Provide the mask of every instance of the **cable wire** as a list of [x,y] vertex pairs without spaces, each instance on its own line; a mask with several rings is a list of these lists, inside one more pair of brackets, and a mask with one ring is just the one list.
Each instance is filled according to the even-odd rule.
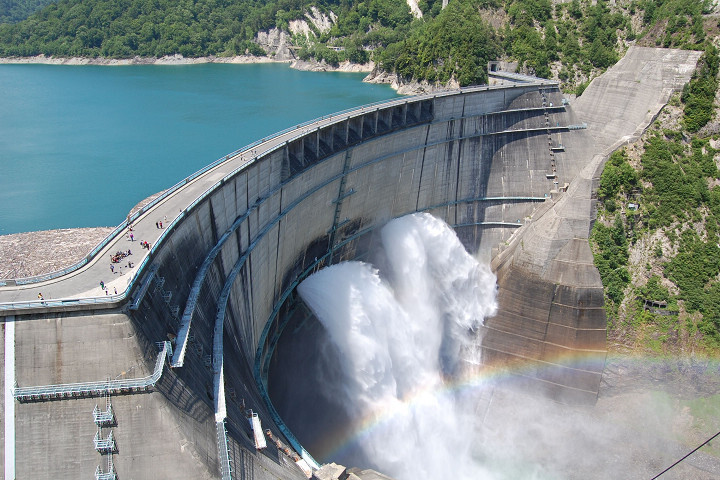
[[694,453],[701,448],[720,435],[720,431],[719,431],[700,445],[687,454],[667,468],[657,475],[650,480],[655,480],[668,471],[674,467]]

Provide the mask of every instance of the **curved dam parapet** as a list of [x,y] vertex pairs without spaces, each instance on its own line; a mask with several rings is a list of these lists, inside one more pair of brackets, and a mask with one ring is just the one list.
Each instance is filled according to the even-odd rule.
[[[157,342],[171,341],[168,365],[147,396],[128,392],[114,401],[119,450],[108,456],[92,449],[94,398],[17,404],[16,417],[29,431],[17,434],[17,475],[33,472],[79,477],[99,465],[107,472],[109,457],[120,474],[143,476],[145,469],[159,468],[176,478],[306,479],[303,467],[314,462],[279,417],[268,397],[271,367],[290,315],[297,304],[296,287],[309,273],[322,266],[365,257],[373,245],[373,233],[391,219],[415,212],[428,212],[452,226],[468,251],[492,263],[498,278],[499,314],[485,322],[483,360],[497,366],[524,364],[521,379],[527,386],[569,403],[593,403],[598,393],[606,351],[602,286],[587,241],[593,214],[592,190],[603,160],[583,112],[565,100],[556,83],[538,80],[509,86],[473,88],[364,107],[313,123],[244,157],[252,159],[228,172],[172,223],[140,272],[125,304],[85,314],[74,310],[13,316],[17,383],[20,387],[99,380],[120,369],[121,376],[149,378],[160,360]],[[36,464],[42,450],[58,451],[62,443],[64,456],[81,459],[74,465],[62,465],[59,455]],[[70,446],[67,419],[75,431],[91,430],[89,443]],[[46,413],[46,426],[31,421],[41,413]]]
[[[512,236],[540,206],[555,202],[582,165],[574,158],[581,158],[590,139],[554,83],[540,82],[508,87],[476,88],[439,96],[411,98],[400,104],[363,109],[283,143],[226,178],[176,226],[159,249],[145,282],[149,287],[131,316],[147,338],[175,338],[172,366],[184,390],[194,392],[212,409],[231,419],[244,418],[245,411],[252,410],[277,438],[284,438],[300,455],[304,453],[267,400],[268,371],[288,313],[294,308],[296,284],[316,267],[366,256],[372,244],[372,233],[392,218],[415,212],[428,212],[452,225],[467,248],[489,260],[492,249]],[[503,335],[500,326],[492,326],[494,343],[488,346],[488,360],[507,362],[507,358],[548,362],[515,343],[515,335]],[[574,335],[580,342],[551,338],[560,348],[604,353],[604,315],[591,333],[578,327]],[[595,383],[588,382],[580,371],[567,370],[563,382],[553,383],[557,396],[566,391],[585,391],[593,399],[599,385],[600,364]],[[547,321],[548,313],[533,295],[511,300],[519,309],[536,308],[536,322]],[[586,307],[602,310],[602,294]],[[244,445],[233,430],[229,442]],[[534,339],[539,346],[549,344],[541,334]],[[602,290],[597,275],[592,288]],[[523,331],[528,325],[517,325],[512,329]]]

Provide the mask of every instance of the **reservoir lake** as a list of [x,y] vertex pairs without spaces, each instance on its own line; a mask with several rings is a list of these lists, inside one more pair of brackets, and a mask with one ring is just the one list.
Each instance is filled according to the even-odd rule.
[[0,65],[0,235],[30,231],[66,228],[112,226],[120,224],[134,206],[145,198],[170,187],[187,176],[227,154],[271,134],[324,115],[397,96],[389,86],[362,83],[363,73],[322,73],[297,71],[284,64],[217,64],[110,66]]

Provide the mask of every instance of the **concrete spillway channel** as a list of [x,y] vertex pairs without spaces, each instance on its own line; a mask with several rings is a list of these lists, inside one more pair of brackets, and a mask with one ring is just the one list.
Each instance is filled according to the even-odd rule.
[[[466,89],[365,107],[315,122],[258,148],[258,157],[227,174],[177,218],[153,250],[127,297],[105,310],[75,311],[71,306],[51,312],[13,310],[16,382],[21,387],[152,376],[158,356],[157,342],[173,341],[170,365],[154,384],[154,392],[113,396],[115,450],[110,459],[119,476],[146,478],[156,469],[173,478],[306,478],[297,461],[314,464],[271,403],[268,389],[292,397],[292,385],[276,368],[283,344],[295,341],[285,328],[297,305],[295,286],[318,266],[364,257],[373,246],[373,233],[389,219],[415,212],[428,212],[452,225],[467,249],[492,262],[498,274],[500,314],[487,322],[483,356],[492,363],[524,362],[527,386],[572,403],[592,403],[597,396],[605,355],[605,320],[600,279],[588,256],[587,238],[592,215],[591,188],[599,163],[586,173],[595,156],[595,140],[554,83],[538,79],[518,84]],[[83,478],[109,462],[91,444],[97,430],[91,415],[98,399],[87,396],[66,400],[15,403],[16,476]],[[266,448],[258,451],[249,412],[270,432]],[[533,228],[542,218],[554,216],[569,229]],[[570,215],[563,214],[563,198],[584,198]],[[584,359],[580,365],[564,361],[571,356]]]

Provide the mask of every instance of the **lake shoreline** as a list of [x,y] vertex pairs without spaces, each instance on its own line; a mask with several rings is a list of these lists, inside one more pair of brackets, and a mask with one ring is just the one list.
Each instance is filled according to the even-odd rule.
[[287,64],[292,68],[308,71],[332,71],[358,73],[371,73],[375,67],[373,61],[366,64],[353,64],[349,62],[342,62],[337,66],[331,66],[324,62],[293,60],[281,60],[268,57],[262,57],[250,55],[241,55],[225,57],[212,56],[198,57],[185,57],[179,54],[160,57],[142,57],[138,56],[124,59],[100,57],[57,57],[41,54],[36,56],[22,57],[0,57],[0,64],[38,64],[61,65],[86,65],[109,66],[142,65],[186,65],[214,63],[219,64],[248,64],[281,63]]
[[290,68],[302,71],[320,72],[363,73],[367,74],[362,82],[377,84],[387,84],[401,95],[413,95],[429,93],[450,89],[460,88],[455,81],[445,86],[431,84],[427,82],[405,81],[395,74],[379,71],[372,60],[366,64],[357,64],[346,61],[334,66],[314,60],[307,61],[298,59],[288,60],[248,55],[242,55],[226,57],[209,56],[203,57],[185,57],[179,54],[160,57],[136,57],[125,59],[119,59],[100,57],[54,57],[41,54],[36,56],[26,57],[0,57],[0,64],[33,64],[87,66],[168,65],[221,64],[258,64],[277,63],[288,64]]
[[0,64],[38,64],[61,65],[87,65],[110,66],[139,65],[180,65],[214,63],[250,64],[261,63],[290,63],[277,61],[266,57],[256,57],[247,55],[230,57],[207,57],[187,58],[180,55],[176,55],[161,57],[136,57],[125,59],[98,57],[58,57],[41,55],[26,57],[0,57]]

